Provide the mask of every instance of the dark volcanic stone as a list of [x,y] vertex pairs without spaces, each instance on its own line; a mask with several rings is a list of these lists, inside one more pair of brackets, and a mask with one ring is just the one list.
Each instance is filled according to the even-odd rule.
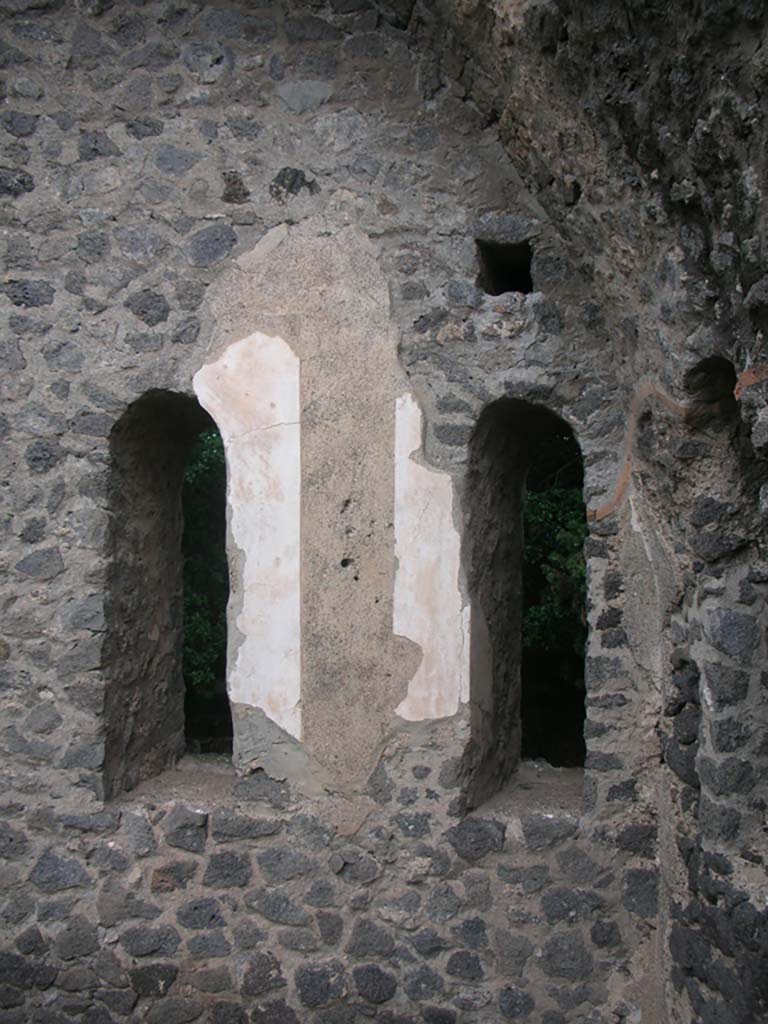
[[522,821],[523,832],[526,844],[529,849],[536,851],[544,849],[557,844],[575,833],[577,829],[577,822],[573,819],[564,817],[556,818],[546,815],[526,815]]
[[35,184],[33,176],[25,171],[17,169],[0,168],[0,196],[6,195],[14,198],[34,190]]
[[700,708],[694,705],[688,705],[675,715],[673,723],[674,736],[677,742],[684,745],[693,743],[697,741],[701,714]]
[[663,742],[664,761],[677,776],[690,786],[698,789],[700,784],[696,765],[697,745],[692,744],[685,746],[678,744],[673,737],[667,737]]
[[507,884],[518,886],[526,894],[532,894],[541,890],[550,882],[549,868],[545,865],[535,865],[528,867],[509,866],[500,864],[497,869],[498,877]]
[[275,847],[258,854],[257,860],[263,874],[272,881],[288,881],[308,874],[314,866],[314,862],[304,854],[288,847]]
[[649,858],[654,856],[656,850],[657,834],[657,829],[655,825],[643,824],[634,824],[626,827],[619,832],[617,838],[617,846],[621,849],[640,856]]
[[235,171],[224,171],[222,175],[224,186],[222,197],[222,201],[226,203],[237,204],[242,204],[248,201],[250,193],[244,183],[240,174]]
[[203,885],[215,888],[241,888],[247,886],[251,879],[252,873],[250,860],[247,854],[228,851],[212,855],[203,878]]
[[521,976],[526,963],[534,951],[534,945],[523,935],[513,933],[504,929],[497,929],[494,934],[494,945],[500,972],[506,975],[515,976]]
[[704,834],[713,839],[726,842],[734,839],[738,833],[741,825],[741,818],[739,813],[735,808],[721,805],[702,797],[699,804],[699,822]]
[[251,1013],[250,1020],[251,1024],[301,1024],[294,1010],[282,1000],[276,1000],[265,1004],[258,1005]]
[[129,955],[138,957],[154,955],[159,956],[171,956],[179,946],[180,938],[176,929],[169,925],[162,925],[154,928],[140,925],[126,930],[120,937],[120,943]]
[[140,116],[126,123],[126,130],[128,134],[137,139],[159,136],[164,131],[164,124],[161,120],[148,116]]
[[96,926],[81,916],[75,916],[69,920],[62,931],[56,936],[55,947],[57,955],[63,960],[68,960],[85,957],[94,952],[99,948]]
[[741,702],[747,697],[749,686],[749,677],[747,673],[716,663],[705,663],[704,668],[704,674],[708,690],[714,701],[716,710],[721,710]]
[[459,856],[468,861],[473,862],[478,861],[493,852],[497,852],[503,849],[506,830],[506,826],[494,819],[468,818],[459,824],[447,830],[446,837],[456,851]]
[[285,986],[286,982],[282,974],[280,965],[272,952],[253,952],[245,963],[240,990],[243,995],[250,996],[258,996]]
[[258,912],[262,917],[279,924],[294,926],[305,926],[310,922],[309,914],[286,894],[278,890],[265,888],[251,891],[246,895],[245,900],[247,905]]
[[200,154],[180,149],[175,146],[167,144],[160,144],[157,149],[155,156],[155,165],[162,173],[182,176],[200,160]]
[[154,870],[151,881],[151,892],[168,892],[180,889],[185,889],[190,880],[194,877],[197,869],[197,863],[190,861],[174,861],[163,865]]
[[165,840],[168,845],[196,853],[200,853],[204,850],[206,839],[206,830],[208,818],[207,813],[190,809],[181,805],[177,805],[171,810],[162,823],[162,828],[165,835]]
[[338,960],[306,962],[298,967],[295,973],[295,983],[298,995],[302,1005],[311,1008],[319,1007],[341,998],[346,994],[347,988],[343,964]]
[[330,946],[336,945],[340,940],[343,933],[343,920],[340,915],[332,911],[324,910],[319,910],[315,916],[319,931],[324,944]]
[[221,913],[219,901],[214,897],[195,899],[181,906],[177,912],[177,920],[182,927],[193,929],[205,929],[222,926],[226,923]]
[[156,963],[131,969],[129,973],[132,987],[139,997],[156,997],[166,995],[178,975],[178,969],[174,964]]
[[23,859],[26,855],[28,849],[29,843],[25,834],[4,821],[0,821],[0,859],[12,861]]
[[224,224],[214,224],[200,230],[191,237],[188,247],[188,259],[193,266],[210,267],[224,259],[230,252],[237,242],[237,234],[231,226]]
[[39,119],[39,115],[24,113],[19,111],[5,110],[0,115],[0,126],[10,134],[17,138],[26,138],[32,136],[36,131]]
[[311,195],[320,191],[320,187],[314,179],[309,179],[301,169],[287,167],[283,167],[271,182],[269,188],[270,195],[274,200],[282,205],[289,195],[297,195],[305,188]]
[[368,919],[363,918],[356,921],[346,950],[350,955],[358,957],[386,957],[391,955],[394,950],[394,940],[388,931]]
[[368,1001],[375,1004],[382,1004],[393,997],[397,989],[397,981],[395,976],[391,973],[383,970],[375,965],[363,965],[354,968],[352,973],[355,985],[359,994]]
[[63,459],[67,458],[67,454],[58,442],[40,439],[31,443],[24,455],[26,463],[30,468],[30,472],[41,475],[49,472]]
[[593,943],[600,948],[612,947],[618,944],[621,940],[621,936],[619,928],[615,921],[606,919],[602,919],[597,921],[593,924],[590,932],[591,938]]
[[336,905],[336,890],[330,882],[320,879],[312,883],[307,892],[304,898],[306,903],[314,907],[327,907]]
[[336,41],[342,37],[341,31],[330,23],[310,14],[286,18],[284,27],[289,43],[310,43]]
[[426,914],[430,920],[440,923],[450,920],[460,911],[463,904],[461,898],[449,884],[443,883],[434,887],[430,893],[426,903]]
[[456,1024],[457,1019],[457,1015],[455,1011],[446,1007],[432,1006],[427,1006],[422,1009],[421,1017],[425,1024]]
[[225,842],[246,839],[256,839],[276,834],[283,825],[279,820],[270,818],[255,818],[239,815],[227,810],[215,811],[211,819],[211,835],[219,842]]
[[624,875],[624,890],[622,898],[622,902],[626,909],[645,918],[654,918],[658,911],[658,875],[656,871],[649,869],[630,869]]
[[30,874],[30,881],[40,890],[47,893],[54,893],[73,888],[80,888],[90,886],[92,882],[91,878],[76,860],[61,858],[49,849],[40,858]]
[[721,762],[715,761],[710,758],[701,758],[699,762],[699,770],[702,783],[710,789],[715,795],[726,796],[733,794],[746,794],[752,791],[756,781],[754,769],[751,763],[734,757],[730,757]]
[[749,662],[753,652],[759,641],[759,635],[757,625],[753,618],[743,613],[728,609],[716,608],[709,612],[705,625],[706,635],[713,645],[723,653],[743,662]]
[[101,157],[120,156],[120,151],[105,132],[97,130],[81,131],[78,146],[80,161],[91,161]]
[[209,932],[195,935],[188,940],[187,947],[190,954],[194,959],[203,959],[229,956],[233,948],[220,929]]
[[303,845],[315,850],[325,849],[330,845],[335,833],[334,828],[323,820],[311,814],[299,813],[290,819],[287,826],[287,832],[301,841]]
[[245,920],[235,927],[234,932],[235,945],[238,949],[245,950],[251,950],[257,947],[266,940],[267,934],[263,929],[250,920]]
[[408,972],[405,976],[403,983],[404,989],[409,998],[418,1001],[433,999],[444,990],[444,982],[442,976],[436,971],[425,965],[423,965]]
[[402,812],[392,817],[392,822],[397,825],[404,836],[414,838],[424,838],[430,834],[430,824],[431,815],[427,813],[417,812],[412,813]]
[[277,933],[278,942],[281,947],[287,949],[305,953],[316,952],[319,948],[319,942],[314,932],[308,928],[293,928],[285,928]]
[[623,768],[623,763],[620,757],[616,754],[597,751],[588,751],[585,762],[585,768],[594,771],[610,771]]
[[21,933],[16,939],[15,944],[20,953],[25,956],[38,955],[46,951],[49,945],[37,926],[30,926]]
[[163,295],[148,289],[143,289],[130,295],[126,300],[124,304],[135,316],[149,326],[154,326],[166,320],[170,312],[170,306]]
[[488,938],[486,924],[482,918],[476,917],[464,919],[459,925],[452,928],[452,932],[460,942],[472,949],[481,949],[488,945]]
[[55,296],[55,288],[45,280],[12,280],[0,286],[0,291],[4,292],[15,307],[34,308],[52,304]]
[[149,1011],[145,1019],[148,1024],[187,1024],[198,1019],[203,1011],[203,1006],[199,999],[192,997],[169,996],[154,1005]]
[[541,967],[548,976],[567,979],[573,981],[585,980],[591,975],[594,964],[593,957],[578,934],[572,933],[561,933],[553,935],[543,946]]
[[484,976],[482,964],[477,954],[464,950],[460,950],[451,954],[446,965],[446,973],[453,976],[469,981],[480,981]]
[[588,890],[572,889],[562,887],[552,889],[545,893],[541,901],[542,910],[546,919],[549,924],[565,921],[582,920],[589,917],[597,909],[603,906],[603,900],[596,894]]
[[182,57],[184,63],[188,70],[202,83],[211,84],[217,81],[232,67],[234,59],[231,51],[215,40],[207,42],[192,43],[184,47]]
[[680,706],[688,702],[699,704],[699,685],[700,675],[698,667],[693,663],[687,662],[675,670],[671,676],[671,682],[676,691]]
[[410,936],[409,940],[420,955],[426,958],[431,958],[449,948],[449,943],[433,929],[425,928]]
[[531,995],[521,989],[511,986],[507,986],[500,991],[498,1005],[502,1016],[508,1019],[523,1019],[529,1016],[535,1007],[535,1002]]
[[714,749],[722,753],[728,753],[738,750],[746,744],[752,735],[751,727],[735,718],[731,718],[711,723],[710,732]]

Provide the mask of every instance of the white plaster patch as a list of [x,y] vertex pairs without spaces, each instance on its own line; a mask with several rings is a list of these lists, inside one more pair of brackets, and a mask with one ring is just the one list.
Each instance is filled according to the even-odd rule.
[[422,413],[413,396],[408,393],[396,398],[395,459],[395,553],[397,561],[394,589],[393,627],[396,634],[407,637],[421,648],[422,660],[408,687],[408,694],[396,709],[397,714],[410,721],[447,717],[457,713],[460,701],[467,701],[469,696],[470,619],[468,607],[464,607],[460,587],[460,537],[452,519],[453,485],[450,476],[413,461],[411,457],[422,445]]
[[223,439],[227,465],[227,498],[232,542],[243,555],[239,573],[230,557],[230,607],[241,607],[235,624],[241,636],[233,662],[228,667],[228,690],[231,701],[259,708],[274,722],[297,739],[301,739],[300,542],[301,455],[300,444],[299,360],[286,342],[257,332],[229,346],[217,361],[204,366],[194,377],[193,387],[202,405],[216,421]]

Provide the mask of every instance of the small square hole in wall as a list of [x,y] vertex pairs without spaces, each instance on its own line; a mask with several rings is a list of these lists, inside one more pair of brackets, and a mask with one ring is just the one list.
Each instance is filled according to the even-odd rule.
[[506,293],[516,293],[529,294],[534,290],[531,274],[532,251],[529,241],[512,244],[480,241],[476,240],[480,267],[476,285],[489,295],[500,295]]

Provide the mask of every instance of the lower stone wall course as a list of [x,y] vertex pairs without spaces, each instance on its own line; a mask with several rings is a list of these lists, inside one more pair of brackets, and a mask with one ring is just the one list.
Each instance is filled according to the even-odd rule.
[[[283,809],[275,809],[262,779],[259,801],[240,797],[250,782],[229,776],[222,799],[221,768],[217,768],[217,797],[205,799],[205,784],[185,796],[177,777],[206,776],[205,763],[159,777],[117,803],[76,812],[9,803],[3,827],[3,949],[0,955],[0,1021],[71,1022],[319,1022],[453,1022],[611,1020],[592,1008],[605,1001],[612,1005],[642,977],[642,958],[654,940],[649,920],[655,908],[654,825],[626,823],[616,839],[552,797],[570,770],[536,768],[538,791],[513,782],[493,803],[458,821],[453,813],[453,780],[443,787],[436,750],[398,751],[381,769],[395,784],[382,804],[369,800],[356,830],[342,835],[337,804],[297,803],[286,790]],[[578,794],[579,780],[571,773],[570,794]]]

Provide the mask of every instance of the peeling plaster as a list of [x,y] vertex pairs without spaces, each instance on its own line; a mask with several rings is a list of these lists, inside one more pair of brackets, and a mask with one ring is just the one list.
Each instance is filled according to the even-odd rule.
[[407,393],[396,398],[395,459],[395,545],[396,569],[394,589],[393,629],[395,633],[408,638],[420,647],[423,658],[409,683],[406,697],[396,708],[396,714],[409,721],[441,718],[456,714],[460,702],[467,702],[469,694],[470,608],[464,606],[460,589],[460,537],[453,521],[453,484],[450,476],[417,462],[412,456],[422,445],[422,413],[414,397]]
[[224,445],[227,465],[227,498],[230,535],[230,564],[239,556],[240,571],[231,573],[230,614],[236,610],[237,648],[229,652],[227,685],[232,702],[258,708],[294,738],[301,739],[300,499],[301,491],[299,360],[284,340],[257,332],[229,345],[218,360],[203,367],[194,377],[194,393],[219,426]]

